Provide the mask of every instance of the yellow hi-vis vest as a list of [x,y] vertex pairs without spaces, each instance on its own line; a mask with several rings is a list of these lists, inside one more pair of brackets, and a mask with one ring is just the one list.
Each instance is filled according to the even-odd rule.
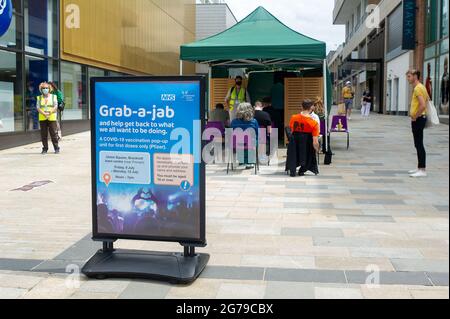
[[235,101],[238,100],[240,104],[241,103],[245,102],[247,97],[246,95],[247,93],[245,88],[241,87],[239,91],[239,93],[237,96],[237,88],[235,87],[233,87],[231,93],[229,105],[230,105],[230,110],[234,110],[235,105]]
[[[54,105],[55,96],[53,94],[49,94],[47,101],[46,100],[42,95],[37,97],[38,104],[40,109],[45,112],[49,112],[57,105]],[[52,113],[48,119],[48,120],[53,122],[58,120],[57,119],[57,113],[55,112],[56,113]],[[46,121],[47,119],[45,116],[40,113],[39,114],[39,121]]]

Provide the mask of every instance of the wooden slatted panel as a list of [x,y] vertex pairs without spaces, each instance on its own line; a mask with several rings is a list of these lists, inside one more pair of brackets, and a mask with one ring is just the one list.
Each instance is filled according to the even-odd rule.
[[[230,88],[234,86],[235,85],[235,81],[234,79],[224,78],[217,78],[211,80],[211,100],[209,110],[213,110],[216,104],[220,103],[224,104],[226,96]],[[244,80],[244,87],[246,87],[246,80]]]
[[291,118],[295,114],[300,113],[302,101],[306,99],[310,99],[314,101],[318,97],[323,98],[323,78],[285,78],[285,126],[288,126]]
[[285,123],[287,126],[292,116],[293,115],[299,113],[301,105],[304,99],[309,99],[314,100],[318,97],[323,98],[323,78],[285,78]]

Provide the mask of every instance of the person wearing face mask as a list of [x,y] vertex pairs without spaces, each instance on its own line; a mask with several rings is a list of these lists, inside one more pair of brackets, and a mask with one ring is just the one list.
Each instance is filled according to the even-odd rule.
[[50,93],[51,87],[47,82],[42,82],[39,87],[41,94],[37,99],[36,108],[39,114],[39,121],[41,129],[41,138],[43,146],[42,153],[44,155],[48,153],[48,134],[50,134],[54,149],[56,155],[61,151],[58,144],[57,127],[57,115],[58,105],[57,96]]
[[237,106],[242,103],[246,102],[251,104],[251,100],[246,88],[243,87],[243,80],[242,76],[237,76],[235,79],[235,85],[229,90],[225,100],[225,104],[230,112],[230,119],[231,121],[236,118]]

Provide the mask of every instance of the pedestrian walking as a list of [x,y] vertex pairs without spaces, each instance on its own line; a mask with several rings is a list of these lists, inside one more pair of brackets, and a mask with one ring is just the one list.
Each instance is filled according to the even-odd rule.
[[347,81],[342,93],[345,105],[347,117],[349,121],[351,118],[353,106],[354,95],[355,95],[352,87],[352,83],[349,81]]
[[51,88],[51,93],[57,97],[58,106],[57,115],[57,131],[58,141],[60,141],[62,137],[62,114],[64,110],[65,106],[65,103],[64,96],[63,92],[58,89],[57,85],[53,82],[49,82],[49,84]]
[[37,99],[36,108],[39,114],[39,120],[41,131],[41,138],[43,146],[42,153],[44,155],[48,153],[48,136],[49,132],[54,148],[55,154],[59,154],[60,150],[58,143],[57,130],[57,117],[58,103],[57,96],[51,93],[51,87],[48,82],[44,82],[39,85],[39,90],[41,94]]
[[362,101],[361,116],[364,118],[362,119],[367,119],[369,118],[372,104],[372,95],[369,88],[367,87],[365,91],[363,93]]
[[412,132],[413,134],[415,147],[417,151],[418,163],[417,169],[410,171],[410,176],[414,178],[427,177],[426,166],[426,158],[427,156],[424,144],[424,131],[427,121],[427,104],[429,97],[426,87],[420,82],[421,72],[417,70],[411,70],[406,73],[408,81],[414,88],[412,98],[410,110],[410,115],[412,122]]

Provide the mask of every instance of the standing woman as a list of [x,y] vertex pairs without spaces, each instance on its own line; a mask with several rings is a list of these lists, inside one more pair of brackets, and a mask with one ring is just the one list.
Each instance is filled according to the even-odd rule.
[[361,114],[363,118],[369,118],[372,104],[372,96],[369,88],[367,87],[363,94],[362,101],[362,105]]
[[56,95],[58,104],[57,123],[57,131],[58,141],[61,140],[62,136],[62,124],[61,126],[62,118],[62,113],[64,110],[65,104],[63,92],[58,89],[57,85],[53,82],[49,82],[49,84],[51,88],[51,93],[55,95]]
[[37,103],[36,107],[39,114],[39,119],[41,131],[41,138],[43,146],[42,154],[44,155],[48,153],[48,133],[50,132],[51,139],[54,147],[55,154],[59,154],[60,150],[58,145],[57,128],[57,117],[58,105],[57,96],[50,93],[51,87],[47,82],[42,82],[39,87],[41,94],[37,99]]

